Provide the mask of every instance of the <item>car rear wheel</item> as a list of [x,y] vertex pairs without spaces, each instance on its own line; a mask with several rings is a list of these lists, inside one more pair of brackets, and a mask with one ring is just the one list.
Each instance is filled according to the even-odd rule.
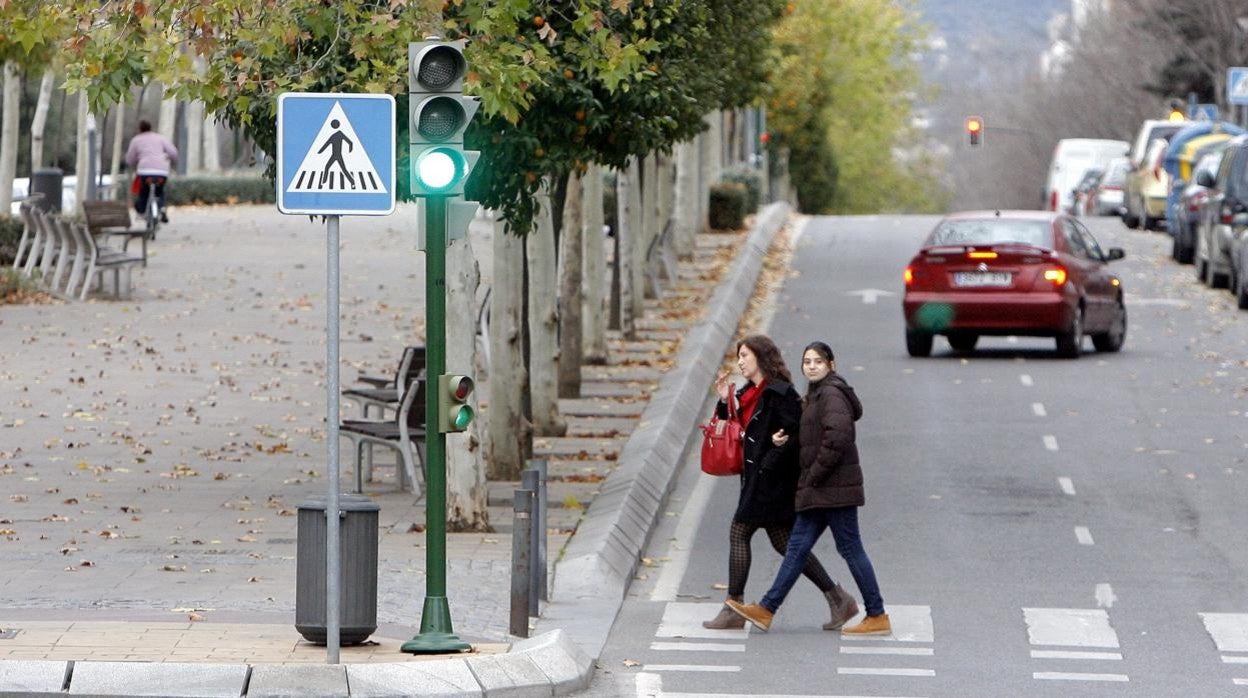
[[1238,283],[1236,289],[1236,294],[1237,305],[1239,309],[1248,309],[1248,280],[1247,275],[1241,273],[1238,279]]
[[1143,219],[1143,228],[1147,231],[1155,231],[1159,229],[1159,218],[1152,217],[1145,215]]
[[1056,347],[1058,355],[1063,358],[1078,358],[1080,354],[1083,335],[1083,311],[1081,307],[1076,314],[1068,331],[1060,333],[1056,336]]
[[1204,273],[1203,282],[1212,289],[1225,288],[1228,284],[1227,275],[1215,272],[1212,262],[1206,262],[1203,267]]
[[926,357],[930,356],[932,350],[934,337],[931,333],[920,330],[906,329],[906,344],[908,354],[912,357]]
[[977,343],[979,336],[973,333],[957,333],[948,335],[947,339],[953,349],[960,352],[968,352],[973,351]]
[[1125,342],[1125,338],[1127,327],[1127,312],[1121,298],[1118,302],[1115,317],[1108,332],[1093,335],[1092,340],[1097,352],[1116,352],[1120,350]]
[[1207,260],[1199,259],[1199,258],[1195,260],[1195,272],[1197,280],[1201,283],[1206,283],[1206,279],[1208,264]]
[[1131,229],[1136,229],[1139,227],[1140,221],[1139,217],[1128,212],[1123,215],[1123,221],[1126,226]]

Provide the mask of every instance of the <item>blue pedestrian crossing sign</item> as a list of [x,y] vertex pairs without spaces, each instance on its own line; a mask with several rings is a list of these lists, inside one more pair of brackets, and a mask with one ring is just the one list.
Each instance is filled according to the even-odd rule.
[[395,101],[389,94],[286,93],[279,96],[277,123],[277,202],[279,211],[286,214],[337,215],[388,215],[394,211],[396,198],[395,173],[396,164]]
[[1228,103],[1232,105],[1248,105],[1248,67],[1232,67],[1228,69],[1227,86]]

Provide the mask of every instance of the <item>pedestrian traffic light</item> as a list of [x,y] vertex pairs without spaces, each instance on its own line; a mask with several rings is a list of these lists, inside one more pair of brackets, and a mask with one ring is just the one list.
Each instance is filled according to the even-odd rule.
[[464,150],[464,132],[478,109],[479,99],[463,95],[464,78],[467,72],[467,64],[463,54],[464,41],[428,40],[409,44],[409,68],[410,120],[409,129],[411,190],[414,196],[421,197],[462,195],[465,183],[479,156],[479,152]]
[[965,122],[965,127],[969,138],[970,146],[979,146],[980,144],[984,129],[984,122],[982,118],[978,116],[968,116]]
[[467,403],[468,399],[474,388],[474,381],[469,376],[444,374],[439,376],[438,393],[439,397],[439,409],[438,413],[439,431],[443,433],[465,431],[470,424],[474,416],[473,410]]

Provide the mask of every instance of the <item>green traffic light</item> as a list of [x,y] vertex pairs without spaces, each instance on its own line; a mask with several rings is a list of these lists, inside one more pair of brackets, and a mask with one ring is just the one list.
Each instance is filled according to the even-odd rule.
[[474,416],[473,411],[469,406],[463,406],[455,413],[453,421],[454,426],[457,430],[462,431],[466,429],[472,421]]
[[465,169],[465,163],[462,156],[457,150],[447,147],[429,149],[418,157],[416,164],[416,171],[418,180],[425,189],[431,192],[439,192],[451,189],[462,176]]

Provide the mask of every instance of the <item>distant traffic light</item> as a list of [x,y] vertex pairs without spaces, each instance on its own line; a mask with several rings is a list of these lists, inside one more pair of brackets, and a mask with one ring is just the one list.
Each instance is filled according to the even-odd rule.
[[984,127],[984,122],[981,116],[968,116],[965,122],[965,128],[969,138],[970,146],[979,146],[983,135]]
[[474,388],[474,381],[469,376],[444,374],[439,376],[438,387],[439,405],[438,416],[440,432],[461,432],[467,429],[474,416],[472,408],[467,404],[469,396]]

